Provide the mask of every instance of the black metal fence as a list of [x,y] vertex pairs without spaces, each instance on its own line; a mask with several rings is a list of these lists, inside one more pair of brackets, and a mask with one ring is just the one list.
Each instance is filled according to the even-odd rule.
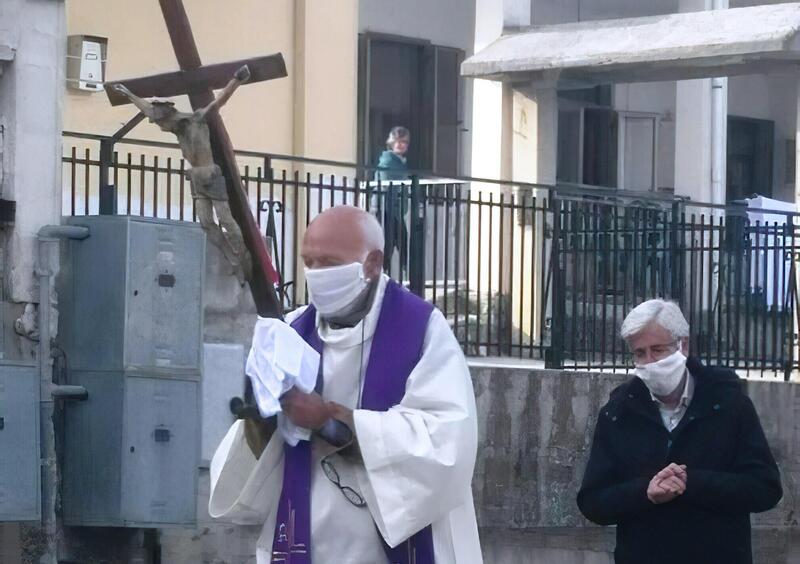
[[[660,195],[570,186],[549,187],[464,177],[446,179],[424,176],[397,182],[374,181],[374,170],[347,163],[244,151],[236,152],[253,213],[268,238],[282,282],[283,303],[289,310],[307,302],[297,250],[305,226],[322,210],[341,204],[360,206],[379,217],[386,234],[386,270],[397,280],[436,304],[444,313],[467,355],[538,359],[550,367],[608,370],[631,367],[628,353],[617,332],[630,308],[651,296],[675,299],[686,314],[692,330],[691,350],[706,360],[745,371],[789,377],[798,368],[796,255],[797,217],[789,212],[750,217],[743,206],[712,206]],[[186,167],[175,145],[124,140],[125,152],[99,151],[105,137],[65,133],[63,210],[66,215],[96,214],[102,211],[179,220],[195,220]],[[101,170],[106,170],[112,190],[101,195]]]
[[797,300],[796,261],[797,215],[779,212],[757,213],[742,206],[712,206],[677,200],[662,203],[621,201],[603,202],[557,198],[554,202],[554,276],[551,344],[554,364],[568,363],[596,368],[621,366],[627,362],[627,350],[618,336],[619,324],[632,307],[650,297],[666,297],[679,303],[693,329],[689,348],[707,361],[746,371],[772,372],[789,378],[797,366]]

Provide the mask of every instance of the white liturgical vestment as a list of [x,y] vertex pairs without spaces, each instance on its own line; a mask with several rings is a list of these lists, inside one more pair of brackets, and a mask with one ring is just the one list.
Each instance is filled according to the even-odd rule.
[[[313,564],[383,564],[388,561],[380,539],[395,547],[426,526],[432,525],[435,564],[482,564],[471,487],[477,444],[475,400],[469,372],[460,348],[443,315],[435,308],[428,321],[421,359],[410,374],[402,402],[385,413],[358,409],[360,394],[388,277],[382,276],[371,311],[356,327],[333,329],[317,318],[318,329],[323,345],[323,398],[354,409],[355,430],[361,454],[360,460],[335,454],[329,459],[339,475],[342,486],[351,486],[366,500],[367,507],[354,507],[326,476],[319,461],[336,449],[315,435],[312,439],[311,514],[311,555]],[[234,422],[214,455],[211,465],[210,516],[241,524],[264,524],[256,548],[258,564],[269,564],[278,505],[283,481],[283,437],[276,432],[258,460],[245,441],[243,421]],[[287,317],[289,324],[303,312],[302,308]]]

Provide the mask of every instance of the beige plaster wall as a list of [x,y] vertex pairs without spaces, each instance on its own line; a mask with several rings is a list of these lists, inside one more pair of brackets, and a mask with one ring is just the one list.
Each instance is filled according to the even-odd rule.
[[[350,159],[355,157],[356,99],[355,92],[357,24],[356,0],[329,2],[324,0],[186,0],[185,5],[203,63],[210,63],[282,52],[290,77],[242,87],[221,112],[236,148],[287,154],[295,152],[312,157]],[[177,65],[157,1],[131,2],[127,0],[67,0],[67,33],[108,37],[107,81],[177,70]],[[111,134],[135,114],[131,106],[112,108],[103,93],[87,93],[68,89],[65,101],[64,129],[103,134]],[[172,141],[169,137],[150,124],[142,123],[128,137]],[[177,98],[179,108],[188,109],[188,99]],[[317,134],[331,126],[335,128],[336,134]]]

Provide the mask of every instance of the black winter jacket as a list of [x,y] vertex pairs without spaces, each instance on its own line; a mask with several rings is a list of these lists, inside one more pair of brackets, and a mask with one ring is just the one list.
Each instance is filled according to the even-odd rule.
[[[774,507],[782,497],[780,477],[752,402],[744,393],[739,379],[732,370],[704,366],[691,357],[686,366],[695,379],[695,391],[691,402],[679,425],[670,433],[666,428],[646,386],[637,377],[615,389],[599,415],[589,459],[577,500],[581,512],[590,520],[601,525],[617,525],[616,564],[752,564],[750,513],[765,511]],[[670,502],[656,506],[647,499],[646,491],[653,476],[672,462],[687,465],[686,493]]]

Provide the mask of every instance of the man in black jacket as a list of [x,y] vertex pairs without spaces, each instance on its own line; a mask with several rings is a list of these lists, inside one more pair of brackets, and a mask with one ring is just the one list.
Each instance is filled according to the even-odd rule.
[[649,300],[634,308],[623,322],[621,333],[633,355],[636,377],[615,389],[599,415],[589,459],[577,500],[581,512],[590,520],[601,525],[617,525],[616,564],[752,564],[750,513],[765,511],[774,507],[782,497],[780,476],[751,400],[744,393],[738,377],[732,370],[706,366],[690,356],[687,361],[689,326],[677,305],[663,300]]

